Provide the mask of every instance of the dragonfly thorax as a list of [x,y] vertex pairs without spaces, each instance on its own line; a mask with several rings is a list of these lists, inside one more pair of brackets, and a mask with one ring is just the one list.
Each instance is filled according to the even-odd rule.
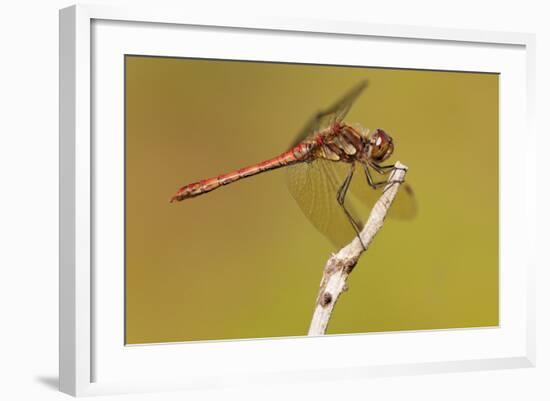
[[382,162],[389,158],[392,154],[394,149],[393,140],[385,131],[378,129],[371,133],[367,130],[357,125],[338,124],[325,131],[319,132],[310,144],[313,146],[310,152],[314,154],[313,158],[317,157],[334,161],[341,161],[351,163],[356,162],[367,163],[371,162],[378,163]]

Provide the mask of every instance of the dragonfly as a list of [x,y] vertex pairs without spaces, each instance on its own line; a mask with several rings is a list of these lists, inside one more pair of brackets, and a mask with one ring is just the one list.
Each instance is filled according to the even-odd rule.
[[[356,100],[368,85],[368,81],[361,81],[330,107],[314,115],[300,132],[290,149],[274,157],[258,163],[223,174],[184,185],[171,197],[170,202],[177,202],[200,196],[239,180],[265,172],[285,167],[288,189],[302,211],[315,227],[336,245],[344,245],[356,236],[365,248],[360,235],[366,215],[385,186],[390,183],[386,177],[396,167],[392,164],[383,165],[393,154],[395,147],[394,139],[384,130],[379,128],[371,132],[358,124],[349,124],[343,121]],[[390,217],[411,218],[416,214],[416,204],[412,188],[405,182],[404,191],[400,191],[394,203]],[[365,177],[359,182],[352,183],[356,168],[362,168]]]

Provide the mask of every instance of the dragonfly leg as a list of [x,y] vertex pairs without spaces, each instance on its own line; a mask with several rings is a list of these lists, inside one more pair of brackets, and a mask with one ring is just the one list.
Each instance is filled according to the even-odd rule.
[[395,165],[389,165],[383,166],[373,163],[372,162],[373,169],[374,167],[376,171],[381,174],[386,174],[390,171],[395,168]]
[[345,197],[349,188],[354,172],[355,168],[355,164],[351,164],[350,170],[343,183],[337,192],[337,200],[340,205],[344,211],[356,233],[359,240],[364,250],[367,250],[361,238],[359,226],[351,214],[348,210],[345,205]]
[[390,172],[395,169],[398,170],[405,170],[401,167],[397,167],[394,165],[390,165],[382,166],[375,163],[371,163],[371,165],[378,173],[382,174],[386,174],[389,172]]
[[[386,180],[378,182],[374,182],[371,174],[367,164],[364,164],[365,171],[369,185],[375,189],[381,186],[389,184],[399,183],[403,183],[405,180]],[[397,168],[393,165],[389,166],[382,166],[372,163],[371,166],[373,168],[380,174],[386,174],[394,169],[398,169],[402,170],[402,168]]]
[[371,173],[367,164],[363,164],[364,169],[366,176],[369,187],[370,186],[375,189],[376,189],[387,184],[387,180],[382,181],[378,182],[374,182]]

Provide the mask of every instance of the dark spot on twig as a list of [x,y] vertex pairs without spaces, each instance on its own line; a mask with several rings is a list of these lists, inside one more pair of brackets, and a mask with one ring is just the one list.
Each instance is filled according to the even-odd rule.
[[332,295],[328,292],[324,292],[324,293],[321,300],[321,306],[326,307],[332,300]]
[[353,270],[357,262],[357,260],[353,261],[350,261],[343,266],[343,270],[345,274],[349,275]]

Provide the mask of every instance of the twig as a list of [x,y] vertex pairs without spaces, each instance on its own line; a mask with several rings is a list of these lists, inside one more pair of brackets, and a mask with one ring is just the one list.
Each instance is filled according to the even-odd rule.
[[[309,329],[308,335],[324,335],[335,305],[341,293],[347,289],[346,280],[357,263],[360,256],[365,250],[357,237],[353,241],[331,256],[325,265],[319,291],[316,302],[315,309]],[[407,167],[398,161],[389,177],[388,182],[382,194],[373,207],[366,224],[360,234],[363,244],[367,248],[383,224],[386,215],[397,194],[398,190],[406,175]]]

